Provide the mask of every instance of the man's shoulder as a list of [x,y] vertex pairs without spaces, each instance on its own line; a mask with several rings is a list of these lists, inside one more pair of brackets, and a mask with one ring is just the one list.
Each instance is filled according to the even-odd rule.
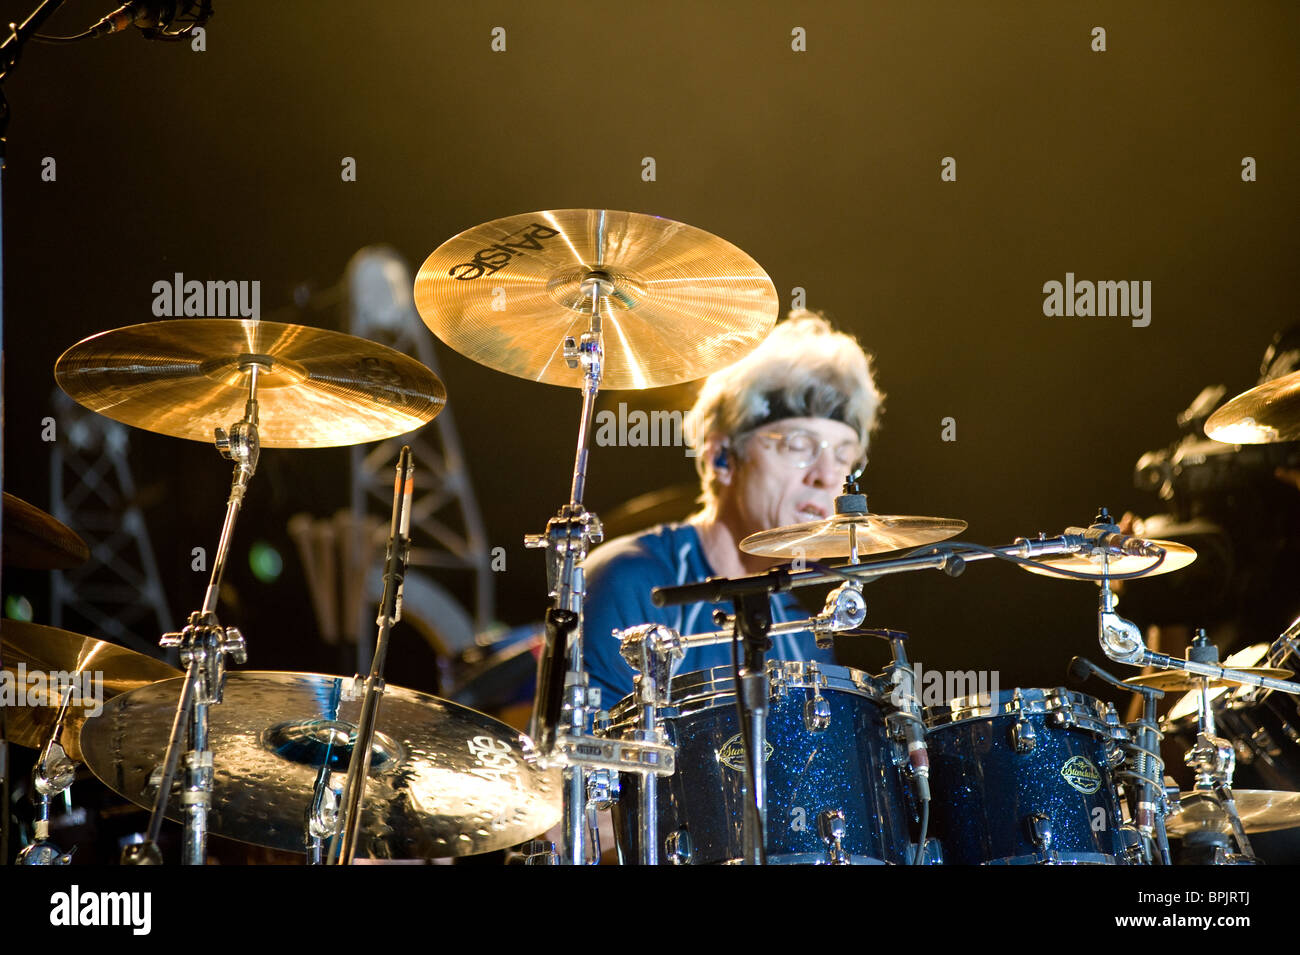
[[643,571],[661,576],[665,572],[673,572],[683,553],[689,553],[698,547],[698,535],[689,524],[662,524],[644,531],[613,539],[595,548],[584,565],[589,572],[606,573],[616,570],[620,572]]

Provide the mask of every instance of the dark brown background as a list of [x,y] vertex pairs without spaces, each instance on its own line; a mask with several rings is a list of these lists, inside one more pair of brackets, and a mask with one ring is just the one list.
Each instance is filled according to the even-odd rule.
[[[87,334],[151,319],[152,282],[172,277],[261,280],[264,319],[342,326],[332,311],[294,312],[292,289],[330,287],[358,246],[390,242],[415,265],[445,238],[485,220],[542,208],[600,207],[641,211],[684,221],[733,241],[765,266],[786,304],[795,285],[875,354],[888,405],[865,480],[875,511],[964,517],[972,540],[992,544],[1088,521],[1099,504],[1149,513],[1157,502],[1132,489],[1136,457],[1175,439],[1174,417],[1206,383],[1248,388],[1272,332],[1295,319],[1300,11],[1293,3],[994,4],[567,3],[484,5],[216,0],[205,53],[125,35],[73,46],[31,46],[7,85],[14,115],[5,192],[5,489],[47,506],[49,446],[40,441],[58,353]],[[578,394],[513,379],[442,349],[438,355],[493,542],[508,549],[508,570],[498,578],[498,617],[515,624],[539,617],[545,600],[541,557],[521,547],[567,494]],[[983,563],[955,582],[930,573],[873,586],[871,622],[913,631],[913,653],[931,667],[999,669],[1003,685],[1057,685],[1072,653],[1096,653],[1093,589]],[[285,521],[300,510],[324,515],[345,504],[346,451],[267,452],[239,532],[232,579],[242,602],[222,618],[243,627],[257,668],[314,669],[323,664]],[[139,434],[131,454],[138,481],[157,492],[147,514],[176,620],[200,601],[204,579],[189,570],[189,549],[216,541],[228,467],[203,445]],[[1082,279],[1151,280],[1153,316],[1146,329],[1119,318],[1044,318],[1042,284],[1070,271]],[[592,457],[589,502],[603,512],[635,494],[692,477],[691,462],[674,449],[604,448]],[[287,563],[279,585],[257,584],[242,555],[257,537],[277,543]],[[46,30],[72,34],[100,17],[110,4],[76,0]],[[43,612],[44,580],[10,574],[7,589],[21,588]],[[424,673],[389,670],[391,682],[421,687]],[[958,182],[940,182],[941,157],[957,158]],[[341,157],[356,157],[358,181],[340,182]],[[1241,182],[1242,156],[1258,160],[1258,182]],[[507,52],[490,51],[491,27],[507,28]],[[57,159],[57,183],[39,180],[43,156]],[[792,27],[807,29],[807,53],[790,51]],[[656,157],[658,181],[641,181],[641,157]],[[956,417],[958,441],[940,441],[942,417]],[[6,21],[27,13],[27,1],[0,3]],[[1107,29],[1107,51],[1091,51],[1092,27]]]

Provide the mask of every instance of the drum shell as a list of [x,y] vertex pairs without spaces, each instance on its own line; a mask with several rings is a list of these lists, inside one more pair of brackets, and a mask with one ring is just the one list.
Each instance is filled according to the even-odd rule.
[[[864,864],[905,863],[910,849],[909,822],[916,817],[900,766],[905,753],[885,727],[886,699],[880,686],[864,673],[844,667],[785,663],[768,665],[772,683],[767,720],[767,857],[770,865],[829,862],[829,846],[818,833],[817,817],[824,812],[838,810],[846,817],[841,847],[851,862]],[[743,858],[743,747],[740,742],[731,668],[721,667],[682,675],[673,681],[672,697],[677,703],[665,718],[665,731],[677,750],[675,775],[659,778],[657,798],[660,862],[700,864],[739,863]],[[639,861],[638,796],[642,780],[638,775],[622,774],[614,815],[616,837],[624,864]],[[814,684],[831,711],[827,728],[813,731],[805,718],[805,704],[814,697]],[[628,733],[635,728],[635,705],[628,697],[612,713],[614,732]]]
[[[945,864],[1117,864],[1124,861],[1126,841],[1121,830],[1123,822],[1111,769],[1119,754],[1117,746],[1127,735],[1105,703],[1070,690],[1035,690],[1001,692],[996,708],[971,709],[964,701],[926,710],[927,742],[931,767],[932,808],[931,833],[940,840]],[[1035,840],[1034,822],[1037,816],[1040,835],[1045,822],[1052,832],[1049,844]],[[1033,746],[1020,752],[1014,739],[1033,736]]]

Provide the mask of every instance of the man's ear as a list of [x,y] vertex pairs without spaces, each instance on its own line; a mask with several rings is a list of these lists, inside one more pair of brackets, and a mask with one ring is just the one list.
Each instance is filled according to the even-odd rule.
[[734,472],[735,456],[729,442],[719,436],[711,436],[706,441],[702,451],[709,463],[710,470],[718,482],[724,486],[729,486]]

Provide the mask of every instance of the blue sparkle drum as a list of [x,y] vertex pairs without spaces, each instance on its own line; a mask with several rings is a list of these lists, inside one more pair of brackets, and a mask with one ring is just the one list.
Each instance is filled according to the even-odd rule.
[[988,695],[953,699],[948,706],[927,707],[924,712],[931,769],[932,811],[930,834],[940,839],[945,864],[1126,864],[1128,839],[1112,774],[1123,760],[1121,744],[1129,738],[1112,705],[1064,688],[1005,690],[991,700]]
[[[847,667],[794,662],[769,662],[770,696],[766,725],[767,860],[769,864],[820,864],[835,860],[861,864],[904,864],[910,856],[909,827],[917,818],[904,775],[905,750],[890,734],[885,721],[889,687],[865,673]],[[672,680],[664,729],[677,750],[675,775],[660,778],[657,795],[661,862],[672,864],[729,864],[743,861],[742,790],[745,754],[737,719],[732,667],[719,667],[680,675]],[[613,818],[622,863],[635,864],[638,859],[638,775],[622,774]],[[638,728],[636,702],[628,696],[611,711],[611,734],[624,734]]]

